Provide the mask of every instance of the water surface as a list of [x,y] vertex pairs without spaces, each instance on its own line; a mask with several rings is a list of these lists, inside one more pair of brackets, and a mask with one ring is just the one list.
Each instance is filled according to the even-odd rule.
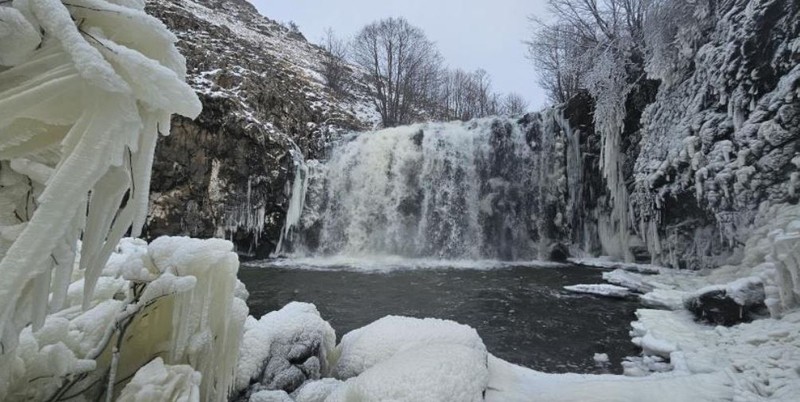
[[[377,261],[372,266],[367,259],[359,263],[278,260],[245,264],[238,275],[250,292],[248,303],[252,315],[259,317],[292,301],[314,302],[322,315],[336,329],[337,337],[387,315],[397,315],[450,319],[475,327],[491,353],[505,360],[541,371],[594,373],[607,372],[593,361],[593,353],[607,353],[613,362],[611,372],[621,373],[620,361],[623,357],[638,354],[628,334],[637,302],[573,294],[563,290],[561,286],[582,283],[602,283],[600,270],[578,266],[530,263],[524,264],[481,262],[476,263],[456,262],[405,261],[388,264],[384,261]],[[416,266],[425,267],[421,269],[408,269]]]

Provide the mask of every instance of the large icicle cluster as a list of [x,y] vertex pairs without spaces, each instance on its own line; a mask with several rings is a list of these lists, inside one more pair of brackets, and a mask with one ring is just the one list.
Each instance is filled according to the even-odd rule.
[[160,22],[144,13],[144,1],[94,0],[16,0],[0,4],[0,258],[0,399],[59,399],[84,394],[95,400],[104,391],[110,399],[137,370],[158,355],[170,365],[188,364],[192,369],[147,365],[149,372],[167,371],[181,380],[179,393],[208,400],[224,400],[230,391],[246,308],[243,300],[236,298],[238,261],[230,242],[163,238],[148,246],[138,242],[118,244],[127,231],[137,236],[146,218],[151,169],[158,133],[169,133],[172,113],[195,118],[202,107],[193,90],[184,81],[186,63],[175,47],[176,38]]
[[88,307],[97,278],[114,247],[130,227],[136,236],[146,217],[150,171],[158,131],[167,133],[172,112],[195,117],[202,107],[190,87],[183,82],[184,61],[173,45],[175,38],[156,20],[143,13],[143,3],[133,2],[129,7],[100,0],[76,0],[67,5],[54,0],[19,0],[2,5],[0,47],[12,50],[4,53],[0,73],[0,156],[2,172],[2,229],[4,244],[0,266],[0,331],[5,353],[14,350],[20,329],[31,321],[38,330],[48,312],[61,309],[76,255],[75,246],[79,237],[84,242],[78,266],[86,275],[84,307]]
[[[81,270],[77,270],[67,291],[64,308],[47,316],[42,327],[36,331],[29,325],[22,331],[17,348],[5,354],[0,364],[0,400],[64,400],[77,396],[92,399],[122,395],[133,400],[169,399],[168,395],[186,394],[192,400],[225,400],[231,392],[247,309],[242,285],[237,279],[238,259],[230,242],[218,239],[202,240],[178,237],[162,237],[148,244],[141,240],[123,239],[113,253],[101,273],[88,309],[83,309],[83,293],[89,282]],[[168,373],[169,381],[165,378],[148,385],[143,380],[159,373]]]

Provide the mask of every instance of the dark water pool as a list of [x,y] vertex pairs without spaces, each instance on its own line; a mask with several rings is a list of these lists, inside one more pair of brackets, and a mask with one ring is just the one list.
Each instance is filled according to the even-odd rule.
[[637,305],[634,301],[609,299],[566,292],[561,286],[582,283],[602,283],[600,270],[576,266],[550,267],[510,266],[493,269],[449,269],[445,268],[405,269],[379,273],[365,273],[339,269],[315,270],[295,269],[283,261],[280,267],[267,263],[243,266],[238,275],[250,292],[248,303],[252,315],[259,317],[292,301],[314,302],[325,320],[330,322],[339,337],[351,330],[365,325],[386,315],[399,315],[450,319],[475,327],[491,353],[508,361],[542,371],[596,373],[608,371],[597,366],[593,359],[593,353],[607,353],[612,361],[611,372],[621,372],[620,359],[638,353],[627,334]]

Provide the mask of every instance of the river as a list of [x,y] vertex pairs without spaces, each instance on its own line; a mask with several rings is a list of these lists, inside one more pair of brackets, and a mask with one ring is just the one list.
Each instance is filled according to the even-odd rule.
[[[578,266],[536,263],[519,263],[412,260],[390,261],[335,261],[309,259],[305,260],[276,260],[245,263],[238,274],[250,293],[248,303],[252,315],[259,317],[292,301],[314,302],[322,315],[337,330],[337,337],[387,315],[400,315],[416,317],[433,317],[453,320],[475,327],[491,353],[510,362],[545,372],[621,373],[621,358],[640,353],[631,342],[628,333],[638,303],[632,300],[619,300],[570,293],[561,288],[566,285],[602,282],[600,270]],[[599,367],[593,359],[594,353],[608,353],[612,363],[610,367]]]

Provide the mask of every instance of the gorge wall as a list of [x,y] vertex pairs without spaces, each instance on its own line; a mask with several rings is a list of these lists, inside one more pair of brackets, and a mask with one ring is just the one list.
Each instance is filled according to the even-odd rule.
[[[719,265],[733,257],[770,205],[798,202],[800,118],[800,19],[798,2],[790,0],[730,0],[687,3],[652,33],[640,69],[646,73],[633,77],[621,96],[593,96],[587,91],[552,109],[524,117],[466,124],[487,125],[486,133],[525,133],[508,144],[529,157],[509,168],[538,201],[534,203],[517,198],[525,213],[512,212],[502,224],[515,233],[510,252],[499,246],[480,255],[501,258],[528,258],[559,242],[590,253],[693,269]],[[165,233],[226,237],[235,241],[241,252],[263,257],[276,248],[288,210],[291,223],[320,226],[320,221],[301,222],[302,215],[312,210],[290,211],[291,187],[300,188],[296,173],[314,175],[313,161],[306,170],[298,168],[303,160],[326,159],[331,148],[366,146],[338,142],[345,132],[366,130],[374,126],[375,118],[354,71],[348,93],[336,95],[327,91],[319,74],[323,52],[296,33],[262,16],[244,0],[159,0],[148,3],[150,10],[176,32],[189,66],[189,79],[203,100],[204,112],[197,121],[175,119],[171,136],[160,142],[154,171],[151,215],[146,232],[153,237]],[[309,206],[320,193],[311,186],[303,196]],[[404,205],[419,207],[416,194]],[[536,247],[521,246],[523,236]],[[483,195],[493,191],[487,179]],[[413,139],[414,127],[402,136]],[[316,240],[305,238],[305,248]],[[495,153],[503,144],[492,144]]]
[[321,75],[323,50],[307,41],[301,34],[258,14],[254,6],[244,0],[155,0],[147,2],[147,11],[163,21],[179,38],[178,46],[187,59],[188,81],[196,90],[203,104],[203,113],[195,120],[175,117],[170,135],[159,140],[153,171],[150,215],[143,234],[152,238],[165,234],[180,234],[196,237],[223,237],[234,241],[240,254],[264,257],[275,248],[288,204],[288,184],[294,173],[294,160],[304,157],[319,157],[327,143],[341,132],[371,128],[373,116],[357,82],[349,82],[349,92],[334,95],[325,86]]

